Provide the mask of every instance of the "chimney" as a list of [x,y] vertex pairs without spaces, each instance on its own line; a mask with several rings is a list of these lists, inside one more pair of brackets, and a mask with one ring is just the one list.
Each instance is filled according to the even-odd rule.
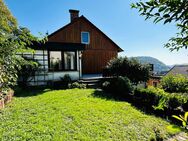
[[71,22],[77,18],[79,17],[79,11],[77,10],[73,10],[71,9],[69,10],[70,14],[70,18]]

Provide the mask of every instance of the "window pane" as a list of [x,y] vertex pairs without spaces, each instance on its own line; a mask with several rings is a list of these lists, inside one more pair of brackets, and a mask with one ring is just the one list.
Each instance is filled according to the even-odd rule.
[[64,66],[65,70],[75,70],[76,69],[75,66],[76,62],[75,64],[75,52],[64,52]]
[[62,70],[62,61],[61,52],[55,51],[50,51],[50,69],[53,70]]
[[82,38],[82,43],[87,43],[88,45],[89,41],[89,33],[87,32],[82,32],[82,36],[81,34]]

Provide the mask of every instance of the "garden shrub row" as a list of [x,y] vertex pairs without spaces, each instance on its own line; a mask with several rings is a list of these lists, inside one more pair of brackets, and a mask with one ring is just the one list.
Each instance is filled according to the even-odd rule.
[[68,88],[71,89],[77,88],[80,89],[86,89],[86,84],[75,82],[74,83],[70,83],[68,84]]
[[167,92],[163,89],[153,87],[143,88],[139,88],[135,87],[133,91],[133,86],[130,81],[127,77],[123,77],[119,77],[111,78],[105,81],[104,80],[102,84],[102,88],[106,93],[107,91],[106,95],[119,100],[125,100],[140,108],[145,110],[151,113],[151,112],[163,117],[167,117],[166,116],[170,117],[175,114],[176,115],[182,114],[183,113],[188,110],[188,94],[187,92],[183,93],[171,93]]
[[168,93],[166,92],[162,89],[151,87],[149,87],[145,89],[141,88],[139,90],[138,88],[134,90],[134,93],[133,98],[134,102],[143,106],[149,108],[156,110],[162,110],[165,114],[184,111],[188,111],[188,93]]

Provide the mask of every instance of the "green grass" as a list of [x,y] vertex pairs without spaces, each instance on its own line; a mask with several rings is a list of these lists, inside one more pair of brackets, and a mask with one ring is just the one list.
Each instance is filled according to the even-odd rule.
[[43,91],[34,95],[28,92],[26,97],[15,97],[11,104],[7,105],[7,107],[0,111],[0,140],[10,141],[13,140],[34,140],[32,141],[41,140],[47,141],[52,140],[62,141],[67,140],[86,140],[90,141],[95,140],[101,140],[105,141],[112,140],[135,141],[133,140],[145,141],[156,137],[155,130],[160,131],[159,136],[165,137],[169,136],[167,128],[170,124],[162,119],[149,115],[143,113],[126,102],[120,102],[94,96],[95,90],[90,89],[84,90],[75,89],[71,90]]

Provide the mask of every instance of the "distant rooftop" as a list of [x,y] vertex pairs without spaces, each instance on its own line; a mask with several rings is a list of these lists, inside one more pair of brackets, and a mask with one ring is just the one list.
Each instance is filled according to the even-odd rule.
[[188,65],[176,65],[165,75],[170,74],[172,74],[177,75],[175,74],[180,74],[184,75],[188,77]]

